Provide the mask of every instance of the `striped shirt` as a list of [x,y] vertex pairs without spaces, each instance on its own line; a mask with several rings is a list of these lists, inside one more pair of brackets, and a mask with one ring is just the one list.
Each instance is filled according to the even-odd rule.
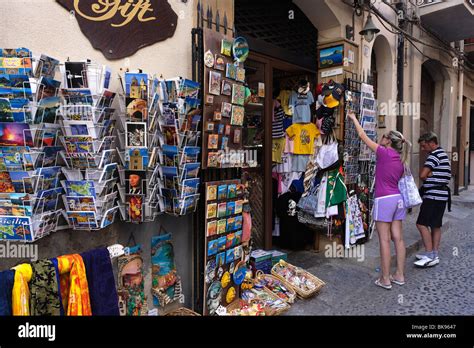
[[[425,162],[424,167],[430,168],[432,175],[425,180],[423,184],[424,194],[422,198],[443,201],[448,201],[448,187],[451,176],[451,170],[450,161],[446,152],[440,147],[430,153]],[[445,187],[438,187],[443,186]]]
[[272,125],[272,137],[275,138],[281,138],[285,136],[285,133],[283,123],[284,117],[285,119],[285,114],[283,110],[282,106],[279,106],[274,108],[274,119]]

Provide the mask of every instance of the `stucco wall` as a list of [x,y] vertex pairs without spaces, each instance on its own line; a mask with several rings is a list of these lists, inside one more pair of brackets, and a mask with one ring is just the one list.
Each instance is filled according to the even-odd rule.
[[[0,20],[4,29],[0,39],[0,47],[11,48],[26,47],[32,50],[34,55],[47,54],[64,62],[69,57],[71,61],[90,59],[94,62],[110,66],[113,70],[113,77],[118,75],[120,68],[141,69],[146,73],[162,75],[166,78],[178,76],[191,77],[191,31],[194,23],[195,11],[195,1],[188,1],[185,5],[179,0],[168,0],[179,19],[175,34],[172,38],[142,49],[127,59],[108,61],[101,52],[94,49],[80,30],[77,21],[62,7],[53,0],[0,0]],[[160,224],[173,234],[178,272],[182,278],[186,306],[192,306],[192,217],[176,218],[162,215],[156,222],[139,225],[116,223],[109,228],[99,232],[71,231],[59,231],[37,242],[39,254],[39,258],[47,258],[69,253],[82,252],[100,246],[105,246],[117,243],[126,244],[133,230],[136,242],[143,245],[143,255],[145,263],[147,295],[149,299],[149,308],[152,308],[150,265],[150,238],[158,233]],[[21,261],[17,259],[0,259],[0,270],[6,269]],[[113,78],[111,90],[118,90],[118,78]]]

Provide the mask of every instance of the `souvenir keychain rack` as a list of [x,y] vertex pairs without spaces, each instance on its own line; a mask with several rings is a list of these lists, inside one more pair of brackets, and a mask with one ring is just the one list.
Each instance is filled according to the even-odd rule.
[[[120,95],[120,129],[118,133],[120,148],[118,152],[122,163],[119,170],[121,186],[119,188],[121,198],[120,211],[124,220],[135,223],[152,221],[161,213],[181,216],[196,211],[199,195],[199,180],[198,176],[200,165],[196,151],[200,133],[198,129],[200,121],[199,108],[199,84],[180,78],[166,80],[154,77],[150,79],[148,74],[126,72],[123,81],[124,93]],[[133,182],[138,179],[138,186]]]

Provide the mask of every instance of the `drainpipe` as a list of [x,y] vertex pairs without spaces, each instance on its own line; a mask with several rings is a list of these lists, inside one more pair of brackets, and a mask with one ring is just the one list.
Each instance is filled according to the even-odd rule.
[[[404,88],[403,90],[404,82],[404,48],[405,42],[402,32],[398,36],[397,59],[397,101],[399,114],[397,116],[396,129],[401,132],[403,132],[403,113],[399,111],[402,109],[402,105],[404,98]],[[396,4],[397,13],[403,13],[403,18],[405,18],[405,5],[402,1]],[[399,21],[399,27],[404,30],[406,29],[406,23],[404,19]]]
[[[462,134],[462,128],[456,131],[457,139],[456,138],[458,157],[457,166],[456,177],[454,185],[454,195],[459,195],[459,187],[462,183],[459,183],[459,174],[460,170],[464,170],[464,164],[466,157],[466,153],[465,155],[464,162],[460,164],[460,152],[462,151],[465,153],[464,147],[465,147],[463,143],[461,143]],[[463,108],[463,95],[464,75],[463,70],[459,65],[463,62],[459,60],[458,71],[458,113],[456,119],[456,127],[461,126],[462,122]],[[464,41],[460,39],[459,44],[459,49],[462,54],[464,51]]]

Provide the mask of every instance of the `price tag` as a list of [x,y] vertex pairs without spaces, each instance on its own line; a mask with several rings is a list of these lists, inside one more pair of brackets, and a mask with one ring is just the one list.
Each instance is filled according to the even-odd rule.
[[158,316],[158,309],[155,308],[148,311],[148,316]]
[[226,308],[221,305],[216,309],[216,314],[220,316],[225,316],[227,315],[227,311]]

